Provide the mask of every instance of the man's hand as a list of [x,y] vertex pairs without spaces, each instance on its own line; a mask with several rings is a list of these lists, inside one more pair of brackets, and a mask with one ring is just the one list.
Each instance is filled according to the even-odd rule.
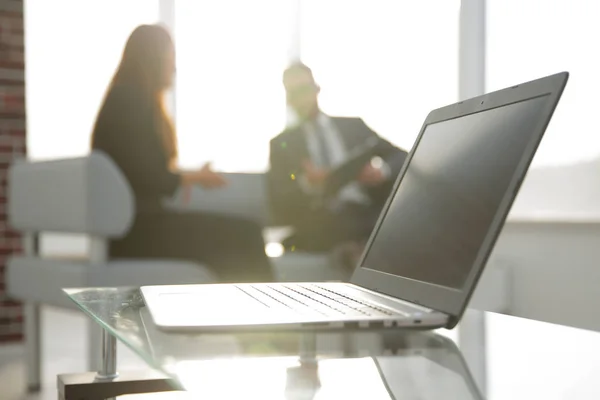
[[363,167],[357,178],[357,180],[361,183],[365,185],[372,186],[377,186],[385,181],[385,177],[381,169],[372,166],[370,162]]
[[315,167],[310,161],[307,160],[303,162],[303,166],[305,174],[307,180],[311,185],[318,186],[323,184],[327,178],[329,174],[328,170]]

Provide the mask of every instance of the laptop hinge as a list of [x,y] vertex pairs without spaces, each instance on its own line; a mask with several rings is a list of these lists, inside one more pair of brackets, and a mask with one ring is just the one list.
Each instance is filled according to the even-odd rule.
[[[417,310],[428,313],[431,312],[441,312],[432,308],[401,298],[392,296],[386,293],[373,289],[368,289],[360,286],[354,285],[357,288],[365,292],[369,292],[376,293],[377,295],[395,302],[403,303],[407,306],[409,306]],[[447,314],[443,312],[442,313]]]
[[448,321],[445,327],[447,329],[452,329],[457,325],[460,320],[458,317],[452,315],[448,315]]

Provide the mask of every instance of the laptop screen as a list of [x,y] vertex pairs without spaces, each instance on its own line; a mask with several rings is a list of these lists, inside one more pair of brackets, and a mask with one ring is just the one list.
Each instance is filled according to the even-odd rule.
[[450,288],[461,290],[475,264],[476,258],[526,148],[536,131],[535,127],[540,122],[548,96],[543,96],[428,125],[417,144],[404,176],[391,200],[387,213],[378,226],[376,235],[363,259],[361,267]]

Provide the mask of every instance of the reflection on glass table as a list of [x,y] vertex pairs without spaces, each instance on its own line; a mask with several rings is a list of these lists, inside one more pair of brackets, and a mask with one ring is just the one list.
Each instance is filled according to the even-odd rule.
[[[65,290],[86,315],[92,318],[109,333],[105,338],[116,338],[133,350],[153,369],[162,372],[173,390],[184,389],[196,398],[207,398],[324,399],[363,398],[376,399],[437,399],[441,398],[482,399],[460,352],[452,340],[433,332],[395,331],[303,334],[289,333],[248,333],[232,335],[206,335],[165,333],[156,329],[143,301],[138,288],[91,288]],[[119,392],[104,391],[113,395],[128,393],[126,377],[102,379],[96,377],[91,384],[105,383],[122,384]],[[62,379],[68,384],[78,381],[73,376]],[[138,386],[134,392],[140,393],[139,387],[144,381],[133,377]],[[89,389],[98,392],[98,385]],[[193,312],[196,303],[187,312]]]

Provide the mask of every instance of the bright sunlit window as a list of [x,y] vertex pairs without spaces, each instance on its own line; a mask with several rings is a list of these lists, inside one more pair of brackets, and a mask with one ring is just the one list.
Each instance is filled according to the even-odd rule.
[[89,151],[91,130],[105,91],[120,58],[126,39],[136,26],[143,23],[156,23],[158,19],[158,0],[25,0],[25,26],[27,127],[28,156],[33,159],[45,159],[81,156]]
[[281,74],[288,62],[288,52],[291,34],[290,23],[292,9],[290,0],[263,0],[249,1],[229,0],[213,1],[177,0],[176,5],[177,84],[176,95],[177,116],[176,120],[180,146],[180,163],[182,167],[195,167],[212,160],[214,168],[225,171],[265,171],[268,164],[268,141],[284,129],[286,110],[284,90],[281,81]]
[[417,136],[424,120],[431,109],[458,101],[458,29],[460,0],[425,0],[405,2],[378,0],[330,0],[326,1],[304,0],[301,4],[301,40],[302,60],[312,68],[316,79],[321,87],[320,105],[327,114],[341,116],[359,116],[379,134],[409,151]]
[[597,89],[600,85],[600,60],[596,50],[600,33],[598,18],[600,14],[600,2],[583,0],[489,0],[487,7],[487,90],[494,90],[565,70],[571,73],[569,82],[534,161],[534,166],[565,165],[600,157],[600,138],[595,120],[598,108]]

